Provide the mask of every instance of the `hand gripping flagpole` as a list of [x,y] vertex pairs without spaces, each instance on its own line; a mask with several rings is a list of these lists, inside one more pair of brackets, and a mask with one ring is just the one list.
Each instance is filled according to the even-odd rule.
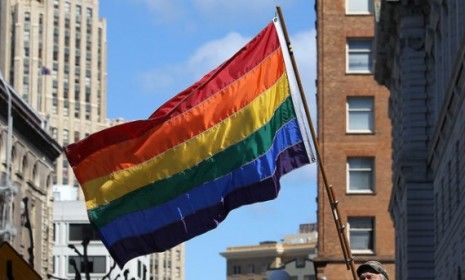
[[338,202],[336,199],[333,187],[329,185],[327,176],[323,164],[319,151],[316,133],[311,118],[310,113],[302,84],[296,62],[294,56],[281,8],[278,5],[276,8],[279,21],[286,43],[296,80],[302,103],[310,130],[312,139],[313,141],[319,169],[322,177],[325,189],[327,193],[336,227],[339,239],[344,256],[347,270],[351,270],[352,274],[354,280],[357,280],[357,277],[349,243],[345,231],[345,225],[342,224],[338,208]]

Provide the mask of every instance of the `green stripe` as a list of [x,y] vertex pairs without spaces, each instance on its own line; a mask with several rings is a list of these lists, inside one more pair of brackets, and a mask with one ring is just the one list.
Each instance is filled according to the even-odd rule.
[[267,151],[271,147],[274,136],[279,129],[281,127],[290,120],[295,118],[295,114],[291,99],[289,96],[278,108],[269,122],[265,125],[237,144],[233,145],[192,167],[170,177],[145,186],[105,205],[89,210],[89,218],[96,226],[101,227],[109,223],[120,215],[153,207],[168,201],[197,186],[205,182],[218,178],[251,161]]

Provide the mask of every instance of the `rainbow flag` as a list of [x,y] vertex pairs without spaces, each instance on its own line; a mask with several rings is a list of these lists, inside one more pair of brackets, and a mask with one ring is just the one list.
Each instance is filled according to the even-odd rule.
[[83,190],[90,221],[98,231],[103,242],[120,267],[132,258],[154,252],[161,252],[214,228],[224,219],[231,210],[243,205],[276,198],[280,188],[279,180],[281,176],[309,162],[309,155],[295,110],[285,63],[287,48],[283,51],[281,38],[274,22],[270,24],[230,59],[209,73],[200,80],[165,103],[147,119],[123,124],[98,132],[66,148],[66,155]]

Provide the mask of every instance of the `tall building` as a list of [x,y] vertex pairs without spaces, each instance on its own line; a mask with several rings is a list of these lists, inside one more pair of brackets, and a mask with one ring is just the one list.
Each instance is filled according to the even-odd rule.
[[[106,54],[106,21],[99,18],[99,0],[0,0],[0,42],[7,42],[0,44],[0,70],[24,100],[46,120],[51,134],[61,145],[65,146],[111,125],[121,123],[120,119],[111,124],[107,121]],[[54,194],[57,199],[82,199],[81,191],[66,158],[62,155],[55,162],[55,172],[52,181]],[[168,277],[162,279],[184,279],[184,244],[160,255],[155,254],[153,263],[154,273]],[[67,275],[68,263],[64,259],[60,266],[62,275]],[[162,266],[155,269],[160,262],[172,264],[172,270]],[[81,214],[85,216],[85,210],[81,209]],[[75,187],[69,190],[69,186]]]
[[[10,87],[11,99],[0,82],[0,214],[0,240],[9,242],[12,246],[37,273],[44,277],[52,270],[52,234],[53,230],[52,219],[52,191],[53,163],[61,152],[61,147],[44,129],[44,122]],[[13,119],[11,133],[8,128],[8,100],[11,100],[11,115]]]
[[[52,136],[61,144],[65,146],[94,132],[107,127],[106,112],[106,21],[98,18],[99,12],[98,0],[6,0],[0,2],[0,42],[5,42],[0,45],[0,69],[6,78],[22,97],[26,101],[44,117],[48,119]],[[54,185],[78,185],[65,157],[61,156],[56,162],[56,176],[53,180]]]
[[389,89],[391,98],[390,105],[390,115],[393,128],[393,179],[395,183],[390,205],[390,209],[396,228],[396,279],[465,279],[465,178],[465,140],[464,136],[465,128],[465,50],[465,1],[382,1],[377,25],[376,80]]
[[182,243],[171,249],[164,252],[152,254],[150,262],[150,272],[153,280],[185,280],[185,245],[186,244]]
[[[379,260],[386,266],[390,275],[394,280],[394,229],[388,209],[392,186],[391,179],[391,130],[388,114],[389,91],[377,84],[373,77],[374,7],[372,0],[316,0],[317,20],[317,90],[318,112],[318,138],[322,162],[339,203],[338,206],[356,265],[366,260]],[[347,271],[335,224],[323,182],[319,177],[318,200],[318,257],[314,260],[317,271],[317,279],[352,279],[352,274]]]
[[99,238],[97,234],[90,225],[85,208],[85,203],[80,200],[73,200],[69,201],[56,201],[54,204],[53,214],[54,230],[53,265],[53,270],[51,274],[55,277],[69,279],[75,277],[75,269],[72,263],[74,261],[76,268],[80,271],[82,279],[85,279],[84,258],[84,248],[83,241],[86,237],[90,240],[86,250],[88,258],[88,268],[91,279],[94,280],[101,279],[108,275],[109,279],[144,279],[150,279],[151,273],[149,268],[150,262],[150,255],[138,257],[130,261],[121,269],[115,264],[108,251]]
[[313,280],[315,276],[314,266],[311,260],[316,254],[317,233],[315,224],[306,224],[300,226],[299,234],[292,234],[285,236],[281,242],[269,241],[262,242],[258,245],[228,247],[225,252],[220,253],[227,261],[227,280],[260,280],[265,279],[268,274],[274,270],[283,270],[294,279],[299,280]]

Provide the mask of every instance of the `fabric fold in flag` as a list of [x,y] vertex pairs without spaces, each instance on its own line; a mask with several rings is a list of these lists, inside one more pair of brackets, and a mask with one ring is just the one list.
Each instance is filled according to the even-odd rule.
[[147,119],[122,124],[93,134],[79,142],[67,146],[65,152],[84,193],[90,222],[95,228],[114,259],[120,267],[134,257],[155,252],[162,252],[214,228],[225,219],[230,211],[241,206],[276,198],[279,192],[281,176],[310,162],[307,140],[301,122],[296,112],[294,96],[289,85],[289,70],[285,62],[288,48],[281,48],[283,44],[275,24],[271,23],[232,57],[191,86],[166,102]]

